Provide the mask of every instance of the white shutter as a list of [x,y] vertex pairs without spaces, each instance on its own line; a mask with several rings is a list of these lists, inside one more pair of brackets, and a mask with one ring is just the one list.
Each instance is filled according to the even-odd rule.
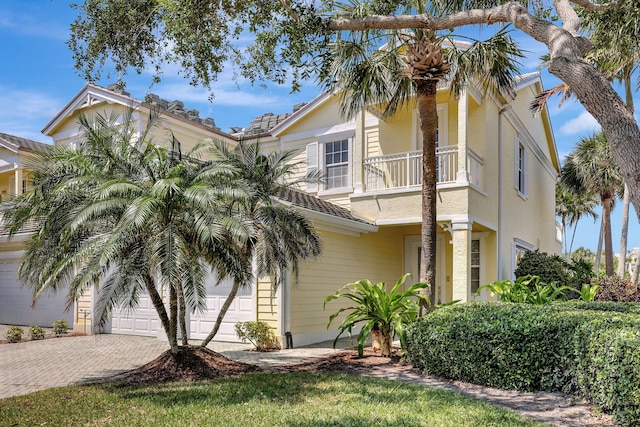
[[518,138],[516,136],[515,140],[514,149],[514,185],[515,189],[519,191],[519,159],[520,143]]
[[529,179],[529,156],[528,151],[525,147],[524,152],[523,159],[524,167],[523,165],[524,173],[524,186],[523,190],[525,197],[528,197]]
[[[313,173],[317,171],[319,167],[319,155],[318,151],[319,145],[316,141],[307,145],[306,149],[307,165],[307,174]],[[318,182],[308,182],[306,185],[307,192],[318,192]]]

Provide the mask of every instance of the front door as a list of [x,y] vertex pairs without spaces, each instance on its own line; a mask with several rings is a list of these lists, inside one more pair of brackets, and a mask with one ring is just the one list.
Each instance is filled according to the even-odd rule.
[[[422,248],[421,247],[421,236],[407,236],[405,239],[404,263],[405,269],[405,273],[411,273],[411,277],[409,277],[405,283],[405,288],[419,281],[420,260]],[[445,271],[446,267],[445,260],[444,235],[440,234],[436,239],[436,282],[433,288],[436,304],[444,303],[448,301],[446,290]]]

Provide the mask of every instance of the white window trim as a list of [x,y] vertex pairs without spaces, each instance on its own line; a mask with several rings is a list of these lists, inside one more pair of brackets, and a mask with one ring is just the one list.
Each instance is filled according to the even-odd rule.
[[[514,188],[516,189],[517,193],[522,199],[527,200],[528,198],[529,176],[529,154],[527,144],[520,138],[516,137],[514,145]],[[523,150],[523,177],[522,188],[520,188],[520,182],[519,178],[520,174],[520,146]]]
[[[479,240],[479,252],[480,256],[479,271],[479,287],[486,285],[485,279],[486,267],[486,240],[489,234],[488,232],[473,232],[472,235],[471,240]],[[486,290],[484,290],[476,297],[474,293],[470,295],[470,300],[479,301],[487,301],[490,293]],[[469,268],[471,268],[471,260],[469,257]],[[469,291],[471,294],[471,283],[469,283]]]
[[[441,103],[437,104],[438,126],[438,146],[444,146],[448,145],[448,103]],[[422,150],[422,144],[419,143],[419,138],[418,136],[420,131],[419,118],[419,112],[417,108],[412,110],[412,148],[414,151],[418,151]]]
[[355,134],[353,130],[319,135],[316,136],[316,141],[307,145],[307,168],[309,168],[309,150],[315,146],[317,151],[317,168],[325,173],[327,169],[325,162],[325,144],[344,140],[348,140],[347,185],[345,186],[328,189],[324,188],[325,184],[319,184],[316,186],[307,186],[307,192],[317,192],[318,195],[327,195],[349,193],[353,192],[353,175],[352,171],[353,163],[353,145]]
[[512,261],[511,274],[512,280],[515,280],[515,269],[517,268],[516,261],[516,251],[517,247],[521,248],[525,250],[531,251],[535,250],[535,245],[531,244],[528,242],[518,238],[514,238],[512,245]]

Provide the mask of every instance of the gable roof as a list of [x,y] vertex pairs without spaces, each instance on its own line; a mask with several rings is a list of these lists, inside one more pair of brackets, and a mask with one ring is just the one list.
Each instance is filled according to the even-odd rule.
[[167,101],[154,94],[148,94],[148,102],[139,100],[132,97],[118,85],[110,85],[107,89],[87,82],[80,91],[49,121],[41,131],[46,135],[53,135],[58,127],[69,118],[78,110],[102,103],[120,105],[137,109],[143,107],[149,110],[159,109],[162,115],[201,128],[229,139],[237,139],[222,131],[215,125],[215,121],[211,118],[200,118],[197,109],[184,109],[184,103],[178,100]]
[[0,132],[0,145],[14,152],[22,151],[39,152],[44,152],[50,149],[50,145],[39,142],[32,140]]

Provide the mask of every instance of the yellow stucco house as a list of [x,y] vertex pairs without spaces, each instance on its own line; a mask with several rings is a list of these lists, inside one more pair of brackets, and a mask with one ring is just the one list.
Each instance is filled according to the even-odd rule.
[[[203,119],[177,101],[169,102],[153,96],[142,103],[116,87],[104,88],[88,84],[42,129],[57,144],[73,144],[78,136],[77,115],[134,107],[141,129],[152,108],[163,110],[163,126],[172,131],[185,149],[205,138],[218,138],[234,144],[241,138],[257,138],[265,150],[297,150],[297,160],[306,165],[299,173],[314,169],[323,171],[327,182],[284,195],[280,202],[309,216],[323,241],[323,253],[317,259],[302,263],[297,283],[292,279],[273,294],[268,278],[261,278],[235,301],[217,339],[236,342],[233,325],[238,320],[263,320],[269,322],[281,339],[290,332],[295,347],[334,338],[337,332],[326,328],[329,315],[340,307],[339,300],[323,311],[323,299],[347,283],[363,279],[393,283],[406,271],[418,277],[421,214],[420,185],[421,144],[417,111],[408,108],[387,120],[381,119],[373,108],[362,111],[354,120],[344,120],[339,116],[336,96],[326,92],[307,104],[296,106],[292,114],[258,116],[248,127],[227,135],[216,128],[211,119]],[[543,87],[538,72],[519,77],[514,93],[494,97],[471,87],[457,100],[443,87],[438,92],[438,234],[436,300],[441,303],[453,300],[472,301],[486,296],[475,296],[477,288],[491,281],[511,278],[519,256],[528,248],[554,253],[561,251],[561,232],[555,218],[555,182],[560,166],[547,111],[533,117],[528,106]],[[163,336],[154,308],[143,297],[139,309],[132,313],[116,310],[105,332]],[[208,289],[208,312],[204,315],[189,315],[189,338],[197,340],[206,336],[225,297],[229,285],[214,286],[213,280]],[[92,310],[91,291],[74,305],[74,328],[84,328],[83,313]],[[164,141],[160,133],[155,143]]]

